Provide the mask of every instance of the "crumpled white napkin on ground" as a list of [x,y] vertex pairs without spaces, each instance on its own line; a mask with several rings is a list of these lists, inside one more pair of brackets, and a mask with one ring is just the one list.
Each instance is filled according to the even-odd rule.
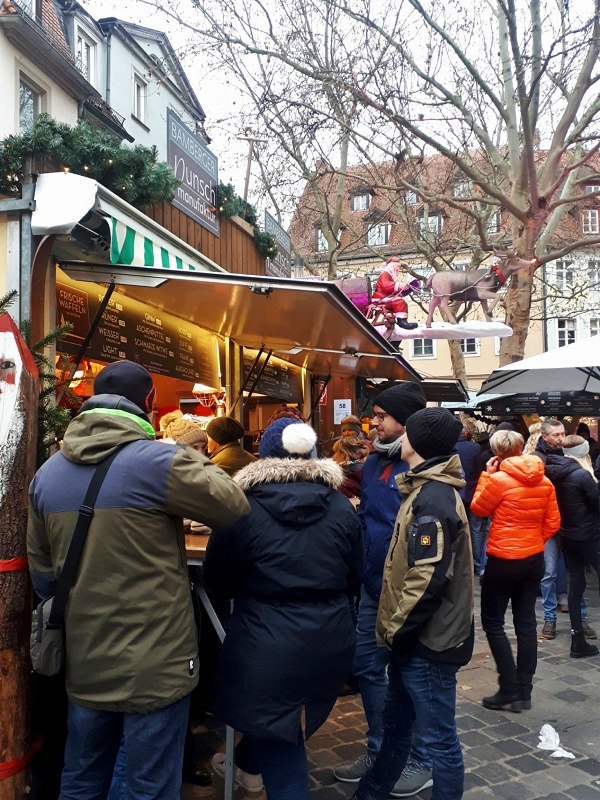
[[563,749],[560,745],[560,740],[558,732],[549,724],[545,724],[540,728],[538,749],[548,750],[552,750],[551,757],[560,758],[575,758],[575,755]]

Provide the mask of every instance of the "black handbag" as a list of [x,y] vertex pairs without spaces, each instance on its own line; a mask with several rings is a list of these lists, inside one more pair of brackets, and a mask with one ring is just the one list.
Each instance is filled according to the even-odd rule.
[[121,448],[120,448],[97,465],[85,495],[83,503],[79,509],[79,515],[60,576],[57,581],[55,595],[39,604],[33,611],[30,645],[30,652],[33,671],[39,675],[52,676],[58,674],[65,665],[65,642],[64,615],[70,592],[75,580],[80,559],[94,512],[94,507],[102,484],[111,465]]

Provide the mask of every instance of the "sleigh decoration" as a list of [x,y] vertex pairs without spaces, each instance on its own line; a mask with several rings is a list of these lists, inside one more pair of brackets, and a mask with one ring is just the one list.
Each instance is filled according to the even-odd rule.
[[[371,285],[368,277],[343,279],[335,282],[382,336],[389,341],[426,338],[433,339],[460,340],[467,338],[504,337],[512,335],[512,328],[502,322],[493,319],[491,315],[500,298],[498,293],[506,284],[512,274],[522,269],[534,269],[537,263],[536,259],[526,260],[521,258],[513,251],[493,250],[498,263],[489,268],[466,271],[450,270],[434,273],[424,286],[416,279],[409,282],[397,296],[412,295],[416,300],[429,301],[427,322],[409,330],[398,325],[390,306],[397,297],[393,295],[378,300],[372,296]],[[467,311],[474,302],[480,302],[486,321],[457,319],[449,304],[463,304]],[[448,321],[433,322],[433,316],[438,307],[443,310]]]

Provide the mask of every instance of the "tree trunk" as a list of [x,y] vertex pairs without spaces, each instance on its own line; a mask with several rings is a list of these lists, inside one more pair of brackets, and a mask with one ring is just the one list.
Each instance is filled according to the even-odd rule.
[[3,456],[0,460],[0,773],[0,800],[19,800],[26,797],[28,784],[27,763],[31,753],[30,720],[30,680],[29,639],[31,616],[31,591],[26,559],[26,542],[28,485],[35,469],[37,404],[38,400],[37,369],[33,359],[12,319],[7,313],[0,315],[0,438]]
[[533,287],[534,270],[522,270],[513,275],[510,286],[506,294],[505,302],[507,313],[507,323],[513,330],[513,335],[502,340],[500,350],[499,366],[503,366],[523,359],[530,320],[530,310]]

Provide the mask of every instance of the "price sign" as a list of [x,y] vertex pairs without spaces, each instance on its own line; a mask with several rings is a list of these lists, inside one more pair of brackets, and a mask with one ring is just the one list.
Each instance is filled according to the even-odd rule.
[[352,414],[352,403],[351,399],[334,399],[334,424],[339,425],[343,419]]

